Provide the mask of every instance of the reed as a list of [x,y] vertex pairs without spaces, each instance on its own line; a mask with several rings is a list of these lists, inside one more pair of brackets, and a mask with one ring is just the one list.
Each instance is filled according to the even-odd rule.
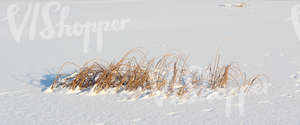
[[[109,89],[115,89],[116,92],[127,91],[134,91],[150,92],[150,95],[155,95],[156,92],[163,93],[167,96],[171,96],[174,95],[180,97],[184,97],[188,92],[196,91],[197,95],[201,95],[201,91],[205,89],[215,90],[219,88],[228,88],[228,86],[236,86],[240,89],[243,89],[247,93],[251,87],[258,83],[263,84],[264,75],[258,75],[248,78],[246,77],[245,73],[241,72],[239,66],[235,64],[220,65],[220,55],[217,55],[213,63],[202,71],[191,71],[188,67],[188,58],[187,56],[174,53],[168,53],[158,57],[148,58],[141,49],[136,48],[129,51],[116,62],[104,63],[98,63],[97,61],[93,60],[87,62],[81,66],[68,62],[63,64],[57,75],[57,76],[50,88],[52,90],[59,87],[67,88],[73,91],[77,90],[90,89],[90,92],[97,94],[102,91],[106,91]],[[68,75],[63,75],[61,72],[65,65],[70,65],[70,64],[74,65],[80,69],[76,72]]]

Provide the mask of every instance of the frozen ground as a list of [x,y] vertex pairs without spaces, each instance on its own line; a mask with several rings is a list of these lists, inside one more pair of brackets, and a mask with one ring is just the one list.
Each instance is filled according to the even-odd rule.
[[[247,8],[225,8],[221,6],[222,1],[206,0],[177,1],[165,0],[104,0],[84,2],[80,0],[62,0],[62,4],[71,7],[71,12],[67,22],[71,23],[75,21],[94,21],[125,18],[131,19],[124,31],[104,33],[103,51],[99,53],[95,47],[96,43],[91,41],[88,54],[83,52],[83,47],[82,37],[59,38],[52,40],[38,39],[30,42],[25,35],[20,44],[15,43],[6,21],[0,22],[0,38],[1,42],[0,49],[0,74],[1,78],[0,87],[0,124],[7,125],[22,124],[26,125],[59,124],[82,125],[139,124],[210,124],[223,125],[241,124],[284,125],[300,125],[300,80],[300,60],[300,42],[297,38],[293,25],[290,19],[292,6],[300,4],[298,1],[280,0],[249,0]],[[244,70],[251,73],[264,73],[268,75],[272,84],[267,93],[258,95],[250,95],[246,97],[241,116],[237,98],[232,99],[231,115],[226,115],[225,100],[213,100],[193,99],[183,104],[176,104],[172,99],[162,100],[157,98],[133,101],[123,101],[123,95],[101,95],[97,96],[75,95],[68,95],[57,92],[50,94],[43,93],[44,88],[50,85],[59,67],[66,61],[70,61],[80,64],[97,56],[107,60],[118,58],[125,52],[133,47],[143,47],[147,49],[149,55],[158,55],[173,49],[179,50],[190,55],[190,60],[193,65],[202,66],[208,64],[214,57],[218,48],[221,50],[224,63],[239,62]],[[0,1],[0,19],[6,17],[7,6],[13,3],[29,3],[25,0]],[[42,22],[37,26],[42,28]]]

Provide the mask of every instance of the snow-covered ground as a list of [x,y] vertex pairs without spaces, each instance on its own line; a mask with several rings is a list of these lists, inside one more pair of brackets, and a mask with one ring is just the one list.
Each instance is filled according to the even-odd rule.
[[[266,125],[300,125],[300,72],[300,42],[297,37],[291,16],[291,9],[300,2],[291,0],[248,0],[246,8],[229,7],[230,1],[226,4],[221,0],[89,0],[66,0],[58,1],[61,5],[70,7],[70,14],[67,19],[66,24],[119,20],[128,20],[123,30],[103,33],[103,48],[101,52],[97,51],[96,32],[91,35],[88,52],[84,52],[83,36],[77,36],[58,38],[47,40],[37,35],[35,40],[28,40],[29,27],[26,27],[20,43],[15,41],[9,29],[8,21],[5,19],[8,6],[14,4],[23,5],[17,20],[17,25],[20,25],[26,10],[25,5],[31,2],[35,3],[41,1],[17,0],[0,2],[0,74],[1,78],[0,85],[0,125],[7,125],[46,125],[50,124],[83,125],[160,124],[223,125],[241,124],[251,125],[255,124]],[[162,99],[158,98],[140,99],[133,101],[124,100],[128,96],[120,94],[111,94],[93,96],[56,92],[48,94],[43,92],[51,84],[59,68],[64,62],[69,61],[80,64],[94,58],[101,58],[109,61],[121,57],[126,51],[136,47],[142,47],[146,49],[148,55],[159,55],[174,49],[190,55],[190,62],[196,66],[205,66],[213,60],[218,49],[222,54],[222,63],[238,62],[244,71],[254,74],[264,73],[268,75],[271,85],[266,93],[246,95],[242,104],[239,97],[233,98],[230,106],[225,99],[215,99],[209,100],[201,98],[190,99],[182,104],[173,99]],[[37,32],[44,28],[43,19],[39,15],[37,23]],[[57,13],[52,12],[53,21],[58,21]],[[48,1],[43,0],[42,5],[46,5]]]

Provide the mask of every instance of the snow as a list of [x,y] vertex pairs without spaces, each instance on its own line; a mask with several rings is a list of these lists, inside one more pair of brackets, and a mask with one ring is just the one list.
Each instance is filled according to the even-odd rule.
[[[112,0],[102,1],[90,0],[86,2],[82,0],[61,0],[60,3],[71,7],[70,15],[66,23],[109,20],[125,18],[130,20],[123,31],[115,32],[104,32],[103,37],[103,52],[97,52],[96,34],[92,35],[88,53],[84,53],[83,37],[66,37],[49,40],[38,38],[32,41],[28,39],[28,35],[24,35],[19,45],[14,40],[6,21],[0,21],[0,56],[1,60],[0,71],[1,80],[0,85],[0,125],[46,125],[51,124],[84,125],[162,124],[177,124],[228,125],[237,124],[250,125],[257,124],[261,125],[280,124],[299,125],[300,106],[300,44],[291,19],[291,8],[300,3],[296,1],[252,0],[247,2],[247,7],[222,7],[223,1],[219,0],[200,0],[182,1],[160,0]],[[136,47],[144,47],[148,55],[158,56],[174,49],[190,55],[189,62],[196,66],[202,67],[210,63],[215,57],[217,50],[221,51],[222,63],[238,62],[243,70],[251,74],[263,73],[268,75],[270,81],[263,93],[252,92],[243,98],[240,96],[222,97],[222,90],[215,92],[207,97],[192,96],[188,99],[180,100],[175,97],[166,98],[162,96],[136,98],[135,93],[115,93],[111,90],[101,94],[95,94],[88,91],[81,92],[77,91],[67,94],[69,90],[61,89],[52,92],[48,89],[62,64],[68,61],[83,65],[87,61],[99,57],[109,61],[120,58],[126,51]],[[0,1],[0,20],[6,16],[6,10],[9,5],[16,2],[26,3],[28,1],[17,0],[13,1]],[[67,65],[65,71],[77,67]],[[37,28],[43,28],[43,23],[39,22]],[[225,4],[238,4],[234,0]]]

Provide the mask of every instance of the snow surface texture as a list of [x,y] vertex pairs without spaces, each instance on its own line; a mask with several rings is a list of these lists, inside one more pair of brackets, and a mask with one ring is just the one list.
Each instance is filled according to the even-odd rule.
[[[0,49],[1,64],[0,69],[1,82],[0,91],[0,125],[43,125],[54,124],[77,125],[101,125],[142,124],[155,124],[226,125],[238,124],[249,125],[257,124],[262,125],[286,124],[293,125],[300,125],[300,107],[299,81],[300,61],[300,42],[297,38],[291,19],[291,8],[295,5],[300,4],[298,1],[270,0],[250,0],[245,8],[235,7],[222,7],[223,1],[205,0],[178,1],[164,0],[112,0],[83,2],[79,0],[63,0],[59,2],[71,7],[70,16],[66,22],[71,23],[75,21],[82,22],[126,18],[131,19],[124,31],[104,33],[104,41],[102,53],[97,52],[96,43],[91,40],[88,53],[83,52],[83,37],[64,37],[51,40],[38,39],[30,41],[26,35],[18,45],[10,34],[7,22],[1,20],[0,25],[1,42]],[[65,94],[64,90],[49,94],[43,93],[51,84],[59,67],[65,62],[69,61],[81,64],[90,59],[97,57],[107,60],[117,58],[125,52],[133,47],[145,47],[150,55],[158,55],[174,49],[190,54],[190,60],[194,65],[201,66],[209,64],[215,55],[217,48],[221,50],[225,64],[234,61],[238,62],[246,72],[255,73],[264,73],[268,75],[272,84],[265,93],[250,95],[246,95],[245,98],[236,97],[225,99],[215,99],[209,100],[201,98],[193,98],[182,104],[171,98],[167,99],[154,98],[131,101],[126,100],[127,95],[118,94],[90,96],[77,94]],[[0,1],[0,19],[6,17],[7,6],[17,2],[26,3],[26,0]],[[44,27],[41,21],[37,27]]]

